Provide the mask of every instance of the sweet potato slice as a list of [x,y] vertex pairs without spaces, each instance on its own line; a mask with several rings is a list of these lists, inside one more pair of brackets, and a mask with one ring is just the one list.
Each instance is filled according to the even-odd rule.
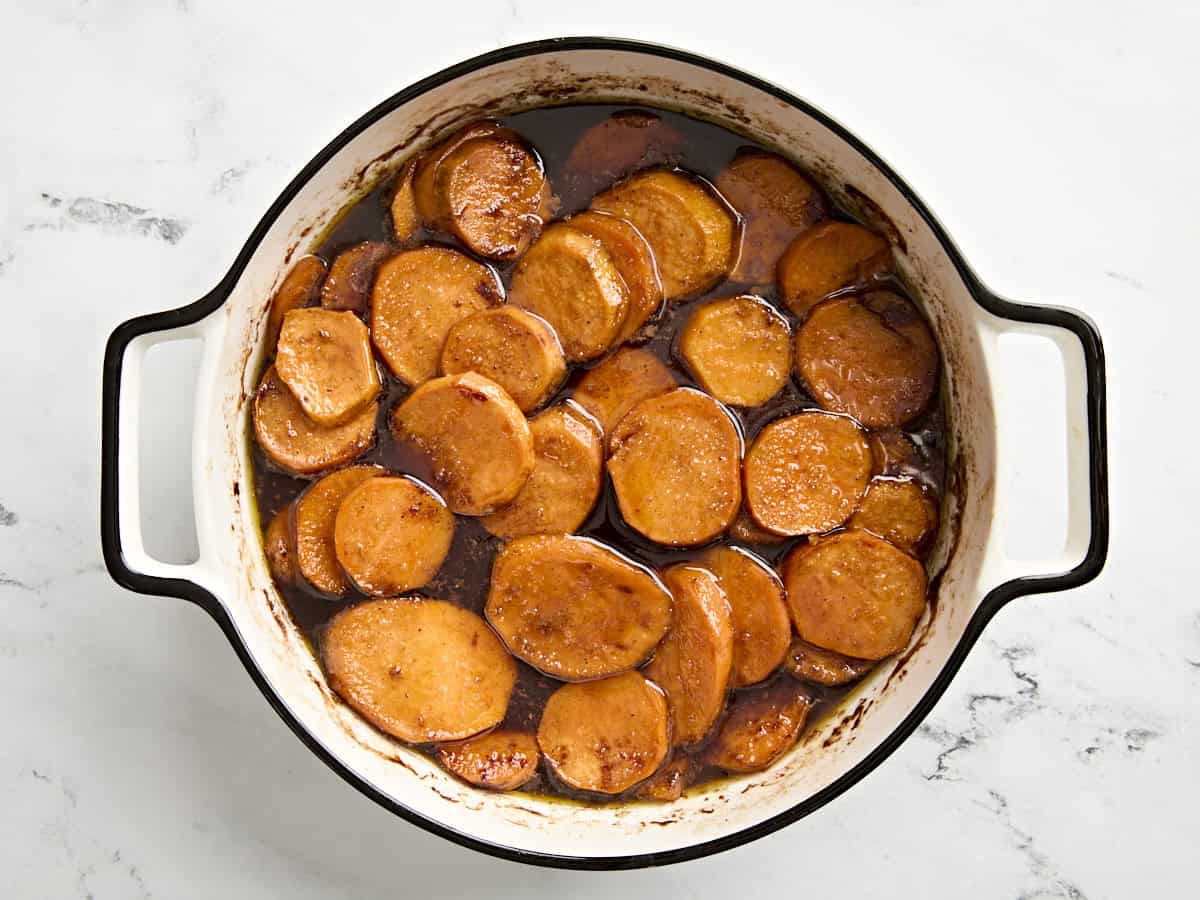
[[468,316],[503,302],[503,288],[492,269],[452,249],[436,246],[425,246],[402,252],[387,261],[379,270],[372,294],[370,329],[374,345],[393,374],[407,385],[414,386],[436,375],[443,346],[452,326]]
[[897,429],[886,429],[879,431],[873,431],[868,438],[874,463],[874,471],[877,476],[895,476],[913,474],[919,465],[920,452],[911,439]]
[[473,139],[502,133],[506,130],[496,121],[484,120],[466,125],[426,151],[415,161],[413,175],[413,191],[416,210],[422,220],[442,230],[448,230],[449,213],[445,206],[445,199],[437,184],[439,170],[446,157],[464,143]]
[[731,676],[731,687],[741,687],[759,683],[775,672],[784,661],[791,639],[791,625],[781,581],[762,560],[743,549],[720,545],[707,551],[699,558],[699,563],[715,575],[730,605],[733,636],[733,666]]
[[876,291],[857,297],[835,298],[814,309],[796,334],[796,368],[811,396],[825,409],[850,414],[870,428],[898,427],[914,419],[929,405],[938,384],[939,355],[935,341],[923,317],[910,302],[892,292]]
[[538,315],[550,324],[560,339],[566,358],[573,361],[592,359],[604,353],[618,339],[628,310],[630,291],[601,240],[559,222],[547,229],[516,267],[511,282],[510,303]]
[[371,402],[346,423],[328,428],[318,425],[307,417],[296,398],[278,377],[274,366],[265,372],[255,395],[253,410],[253,421],[257,443],[273,465],[294,475],[311,476],[350,462],[374,445],[378,401]]
[[362,478],[358,485],[348,492],[337,508],[332,530],[332,543],[336,559],[357,588],[369,596],[394,596],[423,587],[435,576],[449,552],[456,521],[441,499],[415,479],[399,476]]
[[800,535],[827,531],[844,523],[855,510],[868,484],[872,470],[872,460],[865,433],[851,419],[815,411],[807,411],[772,422],[758,434],[747,453],[744,471],[747,507],[757,523],[764,528],[782,535]]
[[642,400],[663,394],[677,386],[676,378],[664,364],[649,351],[637,348],[623,347],[584,374],[573,391],[573,399],[598,421],[605,434],[609,435],[626,413]]
[[341,252],[334,260],[321,291],[321,306],[333,310],[348,310],[360,315],[367,311],[373,283],[380,265],[395,251],[386,243],[369,241],[357,244]]
[[413,237],[422,225],[421,217],[417,207],[413,182],[416,160],[414,159],[406,162],[397,174],[389,209],[394,237],[398,243],[404,243]]
[[856,224],[838,221],[826,221],[802,233],[788,248],[778,262],[777,277],[779,295],[793,313],[802,318],[820,301],[839,289],[866,286],[874,278],[890,269],[892,260],[889,244],[884,238]]
[[437,758],[444,768],[468,783],[478,787],[501,791],[516,790],[528,783],[537,773],[540,756],[536,738],[533,734],[505,729],[501,729],[460,742],[442,744],[436,749]]
[[716,576],[705,568],[684,563],[667,568],[661,577],[672,593],[674,610],[671,628],[642,673],[666,692],[671,715],[673,741],[677,746],[697,743],[707,735],[724,709],[733,661],[734,638],[730,606]]
[[405,598],[369,600],[339,612],[331,621],[321,641],[321,654],[331,688],[365,719],[381,730],[411,744],[460,740],[494,727],[503,719],[516,678],[516,664],[479,615],[438,599]]
[[587,416],[564,404],[548,409],[530,421],[535,458],[533,471],[512,502],[479,521],[492,534],[507,539],[533,534],[572,533],[580,527],[596,504],[602,486],[604,453],[602,436],[597,425]]
[[291,511],[288,506],[274,513],[264,534],[264,550],[270,572],[275,581],[281,585],[288,585],[294,582],[296,574],[295,563],[295,544],[291,524]]
[[435,189],[438,194],[438,216],[432,221],[435,226],[459,239],[468,249],[482,257],[503,262],[515,260],[525,252],[537,237],[550,213],[549,186],[539,156],[513,132],[501,131],[490,135],[474,137],[459,144],[440,162],[435,178]]
[[617,339],[618,343],[628,340],[658,311],[663,301],[663,288],[653,253],[648,243],[634,225],[616,216],[592,211],[583,211],[566,220],[568,225],[601,241],[629,290],[629,305],[625,320]]
[[666,299],[675,300],[696,294],[712,286],[727,274],[734,261],[738,237],[738,224],[734,215],[715,194],[697,179],[677,171],[657,169],[638,174],[592,199],[592,209],[616,215],[629,221],[642,233],[654,252]]
[[902,650],[907,644],[925,607],[927,582],[924,568],[917,560],[882,539],[859,530],[840,533],[791,551],[785,560],[782,573],[793,623],[801,638],[817,646],[857,659],[878,660]]
[[509,395],[496,383],[471,371],[430,380],[413,391],[392,413],[391,426],[395,438],[421,452],[430,463],[432,484],[443,494],[451,510],[462,515],[485,515],[514,500],[534,468],[533,438],[526,419]]
[[749,407],[764,404],[783,388],[791,373],[791,333],[787,321],[766,302],[754,296],[744,295],[707,302],[693,312],[679,338],[679,353],[697,381],[709,394],[726,404]]
[[813,645],[797,637],[789,649],[784,665],[786,670],[792,677],[822,686],[835,687],[851,683],[862,678],[876,665],[876,661],[855,659]]
[[850,528],[861,528],[887,540],[904,551],[919,556],[937,530],[938,510],[932,499],[918,483],[913,481],[876,478],[870,483],[858,509],[848,523]]
[[613,674],[638,666],[648,657],[665,634],[671,622],[671,595],[650,573],[597,541],[566,535],[539,535],[517,538],[502,548],[495,558],[484,614],[513,654],[546,674],[567,681],[583,681]]
[[636,672],[627,672],[587,683],[565,685],[553,694],[546,703],[537,734],[538,744],[553,771],[563,782],[577,789],[609,794],[621,793],[649,777],[658,769],[670,750],[668,707],[663,692]]
[[741,439],[728,413],[712,397],[690,388],[679,388],[638,403],[618,424],[610,436],[608,469],[622,516],[631,527],[649,539],[666,545],[687,546],[703,543],[723,532],[735,518],[741,503]]
[[322,283],[326,274],[326,265],[323,259],[314,255],[300,257],[289,271],[272,297],[264,341],[269,353],[274,353],[284,318],[288,312],[312,305],[319,295]]
[[452,375],[471,370],[490,379],[505,389],[523,412],[529,412],[544,403],[561,383],[566,373],[566,363],[556,334],[544,320],[519,308],[507,305],[480,311],[456,322],[449,330],[441,354],[441,372]]
[[582,187],[584,193],[590,194],[637,170],[676,161],[683,148],[684,140],[681,134],[657,115],[639,110],[621,110],[586,130],[572,149],[563,167],[564,176]]
[[381,389],[379,373],[372,353],[368,329],[352,312],[315,308],[293,310],[285,317],[279,340],[275,367],[279,377],[291,391],[308,417],[320,426],[331,427],[346,422],[375,400]]
[[826,216],[828,207],[820,189],[788,161],[779,155],[752,148],[741,148],[717,179],[715,186],[742,217],[743,231],[740,257],[731,278],[737,281],[768,285],[774,281],[777,262],[794,239]]
[[682,797],[695,773],[695,767],[690,757],[680,752],[656,771],[653,776],[639,786],[636,793],[638,799],[662,802],[672,802]]
[[768,767],[796,744],[812,707],[812,700],[802,687],[784,679],[764,688],[740,694],[707,752],[707,762],[727,771],[743,773],[759,771]]
[[305,581],[315,589],[327,595],[342,596],[349,587],[335,552],[334,539],[334,526],[339,507],[346,496],[365,480],[381,474],[383,470],[378,466],[360,465],[334,471],[314,482],[294,501],[293,514],[296,554],[296,567]]

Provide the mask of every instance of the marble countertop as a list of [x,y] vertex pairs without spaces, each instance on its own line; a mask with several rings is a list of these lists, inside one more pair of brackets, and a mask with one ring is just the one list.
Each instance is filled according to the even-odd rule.
[[[1193,269],[1200,241],[1200,116],[1197,6],[1162,2],[964,4],[947,0],[821,4],[809,16],[796,4],[690,7],[688,18],[645,3],[613,0],[579,13],[563,2],[455,3],[449,26],[436,21],[441,9],[364,0],[343,6],[167,0],[118,3],[50,1],[7,9],[0,44],[5,89],[0,120],[0,295],[5,325],[0,370],[4,438],[0,444],[0,673],[6,715],[0,747],[0,860],[5,896],[25,898],[491,896],[756,896],[779,890],[824,896],[911,894],[923,897],[1093,898],[1197,893],[1194,853],[1200,837],[1200,602],[1195,585],[1198,478],[1187,469],[1196,446],[1194,337],[1200,330]],[[724,59],[789,87],[832,113],[888,158],[936,211],[986,282],[1014,299],[1077,306],[1098,322],[1109,356],[1113,539],[1107,571],[1085,589],[1016,601],[996,619],[922,729],[865,782],[808,819],[740,850],[675,868],[609,875],[530,870],[459,849],[396,819],[347,787],[294,738],[253,687],[218,629],[195,607],[120,590],[103,571],[98,541],[99,377],[103,341],[118,321],[197,298],[216,282],[267,205],[316,150],[364,110],[415,79],[478,52],[528,38],[601,32],[663,41]],[[148,439],[147,484],[152,549],[170,559],[188,554],[186,459],[192,357],[184,346],[148,362],[157,431]],[[1013,546],[1044,550],[1062,536],[1062,469],[1052,451],[1029,453],[1013,484],[1023,507]],[[1012,343],[1011,415],[1044,436],[1061,426],[1061,375],[1031,341]]]

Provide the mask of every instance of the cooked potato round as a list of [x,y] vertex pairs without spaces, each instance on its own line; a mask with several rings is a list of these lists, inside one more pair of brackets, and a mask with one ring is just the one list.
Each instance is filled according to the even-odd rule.
[[443,346],[452,326],[468,316],[503,302],[503,288],[492,269],[452,249],[427,245],[399,253],[379,268],[372,293],[370,329],[373,342],[390,371],[407,385],[414,386],[436,375]]
[[583,211],[566,220],[569,226],[601,241],[629,290],[629,305],[622,328],[617,337],[617,343],[631,339],[647,320],[657,312],[663,301],[663,289],[653,253],[648,243],[634,225],[619,217],[592,211]]
[[814,645],[857,659],[877,660],[901,651],[907,644],[926,604],[926,574],[919,561],[882,539],[858,530],[840,533],[791,551],[785,559],[782,573],[793,623],[799,636]]
[[877,479],[871,482],[857,510],[848,523],[850,528],[861,528],[883,538],[908,553],[918,556],[937,529],[938,509],[925,490],[913,480]]
[[796,744],[812,707],[812,700],[800,685],[784,680],[764,688],[739,695],[707,753],[708,763],[731,772],[754,772],[767,768]]
[[556,775],[567,784],[578,789],[616,795],[646,779],[658,769],[670,750],[669,724],[667,703],[662,691],[635,672],[626,672],[600,680],[563,686],[550,697],[546,704],[537,735],[538,745]]
[[592,199],[592,209],[612,214],[628,220],[640,231],[654,252],[666,300],[677,300],[702,292],[724,278],[734,261],[738,239],[738,223],[733,213],[699,180],[677,171],[657,169],[638,174]]
[[578,529],[595,506],[602,485],[604,456],[602,437],[598,427],[589,417],[565,404],[548,409],[530,421],[535,457],[533,470],[513,502],[480,520],[482,525],[494,535],[507,539],[533,534],[570,533]]
[[396,439],[420,451],[429,462],[434,486],[443,494],[451,510],[462,515],[485,516],[515,499],[534,467],[533,437],[524,415],[505,391],[492,381],[471,371],[430,380],[413,391],[392,413],[391,428]]
[[733,666],[731,676],[731,687],[741,687],[761,682],[775,672],[783,662],[791,640],[791,624],[781,581],[763,561],[741,548],[719,546],[706,551],[698,562],[716,576],[730,606],[733,637]]
[[550,212],[549,186],[540,159],[528,145],[512,132],[502,131],[490,135],[475,137],[460,143],[439,164],[435,179],[435,188],[439,196],[439,215],[433,222],[438,228],[455,236],[471,251],[483,257],[499,261],[511,261],[522,255],[537,237]]
[[521,309],[508,305],[480,311],[458,321],[450,328],[441,352],[441,372],[452,375],[471,370],[490,379],[506,390],[522,411],[529,412],[544,403],[561,383],[566,373],[566,363],[557,336],[545,321]]
[[609,435],[626,413],[642,400],[663,394],[677,386],[676,378],[664,364],[651,353],[642,349],[623,347],[584,374],[576,386],[572,396],[574,400],[598,421],[604,433]]
[[870,432],[868,440],[871,448],[874,465],[874,471],[877,476],[895,476],[914,473],[918,468],[920,452],[911,439],[896,428]]
[[780,296],[794,314],[802,318],[819,302],[839,289],[868,284],[873,278],[889,269],[892,261],[890,247],[884,238],[858,225],[839,221],[826,221],[800,234],[778,261],[777,280]]
[[762,545],[775,545],[786,542],[787,537],[766,530],[760,527],[743,507],[729,529],[729,535],[734,540],[742,543]]
[[859,680],[876,665],[876,661],[855,659],[813,645],[797,637],[789,649],[785,662],[785,668],[792,677],[822,686],[833,687],[844,685]]
[[651,574],[605,546],[591,540],[567,535],[536,535],[515,539],[502,548],[495,558],[485,611],[488,620],[513,654],[546,674],[567,681],[589,680],[633,668],[645,660],[666,633],[671,621],[671,595]]
[[707,302],[693,312],[679,338],[679,352],[687,366],[701,386],[715,398],[730,405],[756,406],[766,403],[781,390],[789,378],[791,369],[791,332],[786,320],[761,298],[746,295]]
[[271,575],[280,585],[288,585],[295,581],[295,553],[291,522],[291,507],[286,507],[276,512],[270,521],[264,535],[264,550]]
[[308,255],[300,258],[289,271],[272,297],[266,330],[265,343],[269,353],[274,353],[284,318],[288,312],[310,306],[317,298],[326,273],[326,264],[319,256]]
[[741,503],[741,439],[728,413],[713,398],[691,388],[679,388],[638,403],[615,427],[609,441],[610,456],[607,465],[622,516],[631,527],[654,542],[676,546],[688,546],[706,542],[724,531],[736,517]]
[[673,617],[670,629],[643,673],[666,692],[672,721],[672,738],[676,745],[692,745],[706,736],[723,710],[730,683],[734,640],[730,606],[716,576],[706,569],[685,563],[667,567],[662,576],[673,597]]
[[422,225],[420,213],[417,209],[413,180],[416,160],[410,160],[402,166],[395,180],[395,186],[389,208],[393,232],[397,242],[403,243],[412,238]]
[[716,187],[742,217],[743,231],[740,258],[731,276],[734,280],[756,284],[768,284],[774,281],[777,262],[792,241],[799,235],[813,226],[827,214],[827,204],[819,188],[783,157],[754,148],[741,148],[717,180]]
[[588,129],[579,139],[571,151],[563,167],[564,177],[583,186],[585,194],[590,194],[639,169],[673,161],[682,149],[684,141],[682,135],[656,115],[638,110],[622,110]]
[[328,595],[342,596],[349,586],[335,552],[334,527],[338,510],[346,496],[365,480],[381,474],[383,470],[370,464],[350,467],[329,473],[313,483],[294,502],[293,517],[296,553],[296,567],[305,581],[315,589]]
[[829,301],[814,309],[796,335],[796,367],[811,396],[825,409],[848,413],[870,428],[898,427],[912,420],[925,410],[936,391],[939,361],[937,346],[923,317],[911,303],[892,292],[878,291],[858,297],[845,297]]
[[466,125],[426,151],[415,162],[413,174],[413,187],[415,206],[422,220],[444,231],[449,231],[449,211],[446,207],[444,195],[437,184],[439,171],[442,163],[451,153],[464,143],[473,139],[502,133],[506,130],[496,121],[485,120]]
[[598,239],[560,222],[548,228],[518,264],[512,276],[510,302],[539,316],[550,324],[560,339],[566,359],[574,361],[592,359],[602,354],[618,339],[629,307],[629,290],[604,244]]
[[851,419],[815,411],[807,411],[774,422],[764,428],[755,439],[746,456],[744,472],[748,510],[760,526],[781,535],[801,535],[828,531],[844,523],[855,510],[871,478],[872,460],[865,434]]
[[503,719],[516,677],[516,665],[481,617],[439,599],[397,598],[365,601],[340,612],[331,621],[321,641],[322,658],[331,688],[372,725],[410,744],[460,740],[490,729]]
[[449,551],[456,521],[441,499],[413,478],[388,476],[365,480],[349,491],[337,508],[332,530],[332,543],[336,559],[358,589],[369,596],[390,597],[423,587],[437,574]]
[[678,754],[654,772],[653,776],[639,786],[636,793],[638,799],[662,802],[671,802],[681,798],[694,774],[694,766],[690,757],[685,754]]
[[378,396],[381,385],[366,326],[352,312],[307,308],[291,311],[285,317],[279,340],[275,367],[279,377],[291,391],[308,417],[319,425],[330,427],[342,424],[352,418]]
[[283,383],[272,365],[265,373],[256,392],[253,409],[253,421],[257,443],[274,466],[297,476],[310,476],[352,461],[374,445],[378,402],[371,402],[346,423],[331,427],[323,427],[309,419],[292,393]]
[[501,729],[460,742],[442,744],[437,749],[437,758],[446,769],[468,783],[480,787],[501,791],[516,790],[530,781],[537,773],[540,755],[535,735],[523,732]]
[[347,310],[361,315],[366,312],[371,294],[373,282],[379,267],[393,252],[393,248],[382,242],[366,241],[353,246],[341,252],[334,260],[321,291],[321,304],[323,308],[333,310]]

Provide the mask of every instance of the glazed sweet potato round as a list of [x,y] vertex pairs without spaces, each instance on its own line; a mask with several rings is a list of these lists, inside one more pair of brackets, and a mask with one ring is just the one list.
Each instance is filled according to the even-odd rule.
[[861,679],[876,665],[876,661],[855,659],[811,644],[797,637],[792,643],[786,656],[784,667],[793,678],[828,687],[842,686]]
[[319,296],[321,286],[326,274],[326,265],[323,259],[314,255],[308,255],[300,258],[289,271],[274,294],[270,305],[266,329],[265,344],[269,353],[273,353],[277,342],[285,315],[292,310],[304,308],[313,304]]
[[535,735],[500,728],[487,734],[459,742],[443,744],[438,747],[436,755],[443,767],[463,780],[475,786],[500,791],[516,790],[527,784],[537,773],[540,754]]
[[731,674],[731,686],[742,687],[758,683],[766,679],[777,670],[784,660],[791,638],[791,625],[781,580],[762,560],[743,549],[729,546],[718,546],[706,551],[698,562],[716,576],[730,606],[733,635],[733,666]]
[[307,416],[318,425],[329,427],[344,424],[378,397],[381,386],[366,327],[352,312],[315,308],[293,310],[285,316],[279,338],[275,368],[279,377],[294,395]]
[[792,351],[790,329],[786,320],[761,298],[746,295],[711,301],[698,308],[689,319],[679,338],[679,353],[701,387],[721,402],[735,406],[756,406],[766,403],[782,389],[790,376]]
[[777,281],[780,296],[793,313],[802,318],[819,302],[840,289],[866,285],[874,277],[888,270],[891,265],[890,247],[885,239],[856,224],[839,221],[826,221],[802,233],[788,248],[777,264]]
[[621,110],[587,129],[573,146],[563,166],[565,177],[587,188],[589,194],[637,170],[673,161],[683,148],[683,136],[659,116],[642,110]]
[[344,499],[364,481],[382,474],[384,469],[371,465],[360,465],[337,470],[322,477],[307,488],[294,502],[292,517],[294,532],[296,568],[307,583],[319,592],[334,596],[342,596],[348,589],[348,585],[335,551],[334,530],[336,517]]
[[783,680],[766,687],[740,695],[705,754],[708,763],[730,772],[753,772],[767,768],[796,744],[813,705],[812,699],[805,690],[794,682]]
[[295,544],[291,524],[291,509],[286,507],[273,514],[264,534],[264,550],[270,572],[275,581],[282,585],[289,585],[294,582],[296,576],[295,557]]
[[677,379],[658,358],[644,349],[623,347],[586,372],[575,387],[572,397],[585,410],[597,420],[605,435],[609,435],[628,411],[643,400],[663,394],[677,386]]
[[870,483],[858,509],[848,523],[851,528],[861,528],[887,540],[899,548],[915,555],[920,555],[937,529],[938,510],[926,490],[914,481],[877,478]]
[[368,310],[373,283],[379,266],[394,252],[394,248],[383,242],[365,241],[344,250],[335,257],[321,291],[321,307],[332,310],[346,310],[362,315]]
[[629,306],[621,329],[617,336],[617,342],[628,340],[659,310],[664,298],[662,285],[652,248],[633,224],[616,216],[588,210],[577,214],[566,221],[569,226],[599,240],[608,252],[614,265],[629,290]]

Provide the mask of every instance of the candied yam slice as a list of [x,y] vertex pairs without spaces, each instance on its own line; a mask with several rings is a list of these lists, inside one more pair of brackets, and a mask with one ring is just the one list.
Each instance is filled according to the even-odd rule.
[[734,644],[730,606],[716,576],[706,569],[685,563],[667,567],[662,576],[672,595],[674,612],[670,629],[642,673],[666,692],[672,720],[672,737],[676,746],[695,744],[708,734],[723,710],[730,683]]
[[647,350],[623,347],[586,372],[575,387],[572,398],[598,421],[605,434],[609,435],[627,412],[643,400],[663,394],[677,386],[676,378],[660,360]]
[[323,259],[314,255],[308,255],[300,258],[289,271],[272,297],[266,330],[265,343],[269,353],[274,353],[284,318],[288,312],[312,305],[316,300],[326,273],[326,265]]
[[312,476],[352,461],[369,449],[375,442],[378,401],[371,402],[346,423],[331,427],[320,426],[307,417],[296,398],[277,375],[273,365],[265,373],[256,392],[253,407],[253,419],[256,441],[270,462],[278,468],[297,476]]
[[480,311],[458,321],[450,328],[441,352],[441,370],[445,375],[473,371],[494,381],[506,390],[523,412],[529,412],[543,404],[561,383],[566,373],[566,364],[558,338],[548,323],[536,316],[516,307],[506,305]]
[[926,322],[913,304],[896,294],[880,290],[860,296],[832,299],[814,309],[796,334],[796,368],[813,399],[825,409],[848,414],[870,428],[898,427],[912,420],[927,408],[937,388],[939,363],[938,349]]
[[698,562],[715,575],[730,605],[733,640],[733,663],[731,687],[742,687],[759,683],[775,672],[784,661],[791,639],[791,624],[781,581],[775,573],[759,558],[740,548],[721,546],[706,551]]
[[481,519],[481,524],[494,535],[507,539],[533,534],[571,533],[580,527],[596,504],[602,484],[604,455],[602,436],[597,425],[587,416],[564,404],[548,409],[530,421],[535,458],[533,471],[513,501],[495,512]]
[[920,451],[909,437],[897,429],[886,429],[872,432],[868,438],[874,463],[874,471],[877,476],[896,476],[916,473],[920,465]]
[[743,232],[740,257],[731,277],[736,281],[768,285],[774,281],[777,262],[794,239],[827,216],[828,206],[820,189],[785,158],[773,153],[747,147],[739,150],[726,168],[717,178],[716,187],[742,218]]
[[636,672],[627,672],[587,683],[565,685],[554,693],[546,703],[537,734],[538,744],[552,770],[563,782],[577,789],[607,794],[619,794],[643,781],[657,770],[670,750],[669,720],[667,702],[661,690]]
[[779,295],[793,313],[802,318],[818,303],[831,294],[844,288],[863,286],[892,267],[891,247],[884,238],[856,224],[839,221],[826,221],[804,232],[792,242],[778,262],[777,279]]
[[596,541],[568,535],[537,535],[518,538],[505,545],[495,557],[484,615],[513,654],[544,673],[566,681],[584,681],[630,669],[644,662],[665,634],[671,622],[671,595],[649,572]]
[[383,242],[367,241],[355,245],[341,252],[333,261],[321,292],[321,307],[333,310],[348,310],[360,315],[366,312],[375,276],[379,267],[393,252],[393,248]]
[[807,411],[775,421],[764,428],[755,439],[746,456],[744,471],[747,507],[757,523],[764,528],[782,535],[799,535],[824,532],[843,524],[855,510],[869,482],[873,463],[865,434],[851,419],[815,411]]
[[830,687],[842,686],[861,679],[876,665],[876,661],[855,659],[811,644],[797,637],[790,646],[784,665],[786,670],[792,677],[815,684]]
[[741,504],[741,439],[729,413],[709,396],[691,388],[680,388],[640,402],[619,423],[610,436],[607,467],[622,516],[628,525],[651,540],[665,545],[688,546],[705,542],[724,532],[736,516]]
[[407,385],[414,386],[436,376],[443,346],[452,326],[468,316],[504,302],[503,288],[492,269],[453,249],[437,246],[425,246],[401,252],[381,266],[372,291],[370,330],[373,343],[391,372]]
[[569,226],[601,241],[629,290],[629,305],[624,322],[616,342],[628,341],[661,307],[664,295],[661,281],[652,251],[648,243],[633,224],[616,216],[593,211],[583,211],[566,220]]
[[914,481],[877,478],[870,483],[858,509],[849,521],[849,527],[863,529],[887,540],[904,551],[918,556],[937,530],[938,510],[932,499],[922,486]]
[[662,802],[673,802],[681,797],[695,775],[695,767],[690,757],[685,754],[679,753],[666,763],[650,778],[639,786],[636,793],[638,799]]
[[279,377],[291,391],[308,417],[317,424],[327,427],[339,425],[352,418],[375,399],[381,390],[379,374],[371,349],[368,328],[352,313],[316,308],[306,308],[289,312],[284,320],[279,340],[275,367]]
[[417,207],[413,182],[416,160],[411,158],[402,167],[396,177],[389,210],[393,233],[397,242],[404,243],[413,237],[422,225],[421,217]]
[[264,534],[264,550],[270,572],[275,581],[281,585],[288,585],[294,582],[296,574],[295,561],[295,544],[291,523],[291,511],[288,506],[276,512],[270,521]]
[[445,199],[438,186],[438,175],[442,162],[461,145],[469,140],[505,132],[503,127],[495,121],[483,120],[466,125],[424,152],[415,162],[413,174],[413,189],[415,206],[422,220],[442,230],[448,230],[448,211],[445,204]]
[[629,290],[601,240],[560,223],[548,228],[518,264],[512,276],[510,302],[539,316],[550,324],[560,339],[566,359],[573,361],[589,360],[602,354],[618,339],[629,307]]
[[659,116],[643,110],[621,110],[587,129],[576,142],[563,166],[564,177],[586,187],[585,193],[591,193],[639,169],[675,161],[683,149],[684,137]]
[[415,390],[392,412],[391,427],[395,438],[420,452],[430,465],[432,483],[443,495],[452,511],[464,515],[485,515],[514,500],[535,466],[532,436],[527,420],[508,394],[496,383],[471,371],[429,380]]
[[785,386],[791,371],[791,332],[786,320],[761,298],[744,295],[707,302],[696,309],[690,317],[679,338],[679,353],[701,387],[715,398],[730,405],[751,407],[766,403]]
[[747,773],[766,769],[797,743],[812,707],[812,700],[805,690],[794,682],[782,680],[767,687],[740,693],[707,752],[707,762],[730,772]]
[[738,224],[734,215],[713,192],[697,178],[672,170],[656,169],[637,174],[594,198],[591,209],[616,215],[629,221],[639,230],[654,252],[666,299],[676,300],[702,292],[724,278],[733,263],[738,241]]
[[877,660],[901,651],[907,644],[926,605],[926,574],[920,562],[882,539],[858,530],[840,533],[791,551],[785,559],[782,573],[793,623],[799,636],[811,644],[857,659]]
[[467,783],[483,788],[500,791],[516,790],[528,783],[537,773],[540,756],[536,738],[533,734],[505,729],[497,730],[460,742],[441,744],[435,754],[443,767]]
[[455,527],[454,517],[439,497],[414,479],[401,476],[381,476],[363,480],[346,495],[338,507],[332,531],[333,551],[342,569],[360,591],[370,596],[394,596],[423,587],[435,576],[449,552]]
[[365,480],[380,475],[383,469],[370,465],[358,465],[331,472],[311,484],[294,502],[292,513],[296,552],[296,567],[306,582],[318,591],[328,595],[342,596],[349,587],[335,552],[334,527],[339,508],[346,496]]
[[331,688],[373,726],[408,743],[452,741],[470,737],[497,725],[504,717],[516,676],[516,664],[480,616],[438,599],[404,598],[369,600],[343,610],[332,619],[321,640],[321,655]]

